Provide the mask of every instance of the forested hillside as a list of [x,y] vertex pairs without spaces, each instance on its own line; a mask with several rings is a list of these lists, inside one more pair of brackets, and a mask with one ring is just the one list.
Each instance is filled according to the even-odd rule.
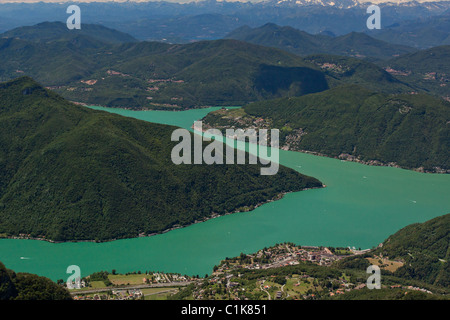
[[312,34],[287,26],[279,26],[272,23],[268,23],[260,27],[254,28],[244,26],[237,29],[228,34],[226,38],[239,40],[265,46],[278,48],[293,53],[304,56],[312,54],[331,54],[356,57],[360,58],[381,59],[391,58],[396,55],[414,52],[416,49],[407,46],[389,43],[372,37],[364,33],[356,32],[352,32],[341,36],[335,37],[324,34]]
[[50,279],[32,274],[26,273],[17,273],[5,267],[1,261],[0,264],[0,300],[72,300],[69,291],[50,280]]
[[448,125],[450,117],[450,103],[438,98],[423,94],[410,94],[388,95],[367,90],[359,86],[351,85],[331,89],[324,92],[297,97],[279,99],[248,104],[241,110],[220,110],[207,115],[204,121],[213,127],[225,128],[235,125],[247,127],[272,127],[280,129],[280,144],[285,149],[311,151],[328,156],[374,164],[388,164],[421,171],[446,172],[450,169],[450,130]]
[[[358,54],[347,54],[355,57],[341,57],[334,54],[346,54],[336,47],[349,49],[369,46],[368,50],[376,49],[387,52],[382,46],[367,40],[368,36],[357,34],[332,39],[336,42],[327,50],[320,49],[323,41],[329,37],[324,35],[308,36],[307,40],[317,44],[307,52],[312,56],[304,57],[278,49],[230,39],[210,41],[201,41],[188,44],[173,44],[157,42],[137,42],[126,34],[96,25],[87,25],[83,32],[70,32],[61,27],[61,23],[42,23],[35,26],[18,28],[3,34],[0,40],[0,60],[4,62],[0,67],[0,80],[6,81],[21,75],[31,76],[44,85],[70,100],[95,105],[136,109],[159,109],[174,110],[213,105],[241,105],[251,102],[275,98],[299,96],[323,91],[329,88],[345,84],[357,84],[372,90],[388,93],[396,93],[429,90],[425,87],[408,82],[409,78],[398,78],[396,74],[390,74],[377,65],[361,59]],[[410,52],[412,50],[398,50],[397,54]],[[334,55],[317,54],[325,51]],[[305,48],[302,43],[298,48]],[[284,50],[290,50],[280,45]]]
[[295,55],[276,49],[264,47],[235,40],[202,41],[184,45],[155,42],[134,42],[123,34],[100,26],[88,25],[85,32],[62,32],[60,23],[45,23],[31,27],[24,27],[3,34],[0,40],[0,80],[6,81],[21,75],[31,76],[45,86],[54,90],[69,100],[112,107],[119,107],[137,109],[179,109],[210,105],[237,105],[269,98],[301,95],[325,90],[329,87],[325,76],[319,69]]
[[300,174],[282,166],[274,176],[260,176],[260,165],[176,165],[172,163],[171,152],[176,143],[171,141],[171,134],[176,127],[149,123],[75,105],[68,102],[54,93],[45,89],[28,77],[0,84],[0,234],[15,235],[23,234],[55,240],[104,240],[118,238],[134,237],[141,233],[146,235],[177,226],[181,226],[218,214],[250,209],[285,192],[323,186],[318,180]]
[[395,76],[400,80],[408,83],[419,90],[439,96],[450,102],[450,45],[432,48],[400,56],[386,61],[382,63],[385,69]]
[[[367,254],[340,261],[335,265],[341,268],[360,269],[366,267],[372,263],[377,263],[386,277],[396,277],[414,283],[415,281],[429,284],[440,288],[444,288],[447,292],[450,286],[450,272],[449,263],[450,253],[449,249],[450,239],[450,213],[422,223],[417,223],[406,226],[386,239],[380,247]],[[397,263],[397,268],[390,269],[391,263]]]
[[112,29],[100,25],[83,23],[83,29],[68,30],[67,25],[61,22],[43,22],[33,26],[24,26],[13,29],[2,34],[2,38],[15,38],[35,42],[42,42],[47,43],[57,41],[67,41],[76,39],[80,35],[88,37],[93,41],[99,42],[103,44],[107,44],[133,42],[139,41],[128,34]]
[[401,259],[405,261],[405,265],[395,271],[394,275],[402,278],[419,280],[436,285],[449,288],[450,286],[450,268],[449,264],[450,258],[450,213],[441,217],[435,218],[426,222],[409,225],[388,238],[377,252],[392,259]]

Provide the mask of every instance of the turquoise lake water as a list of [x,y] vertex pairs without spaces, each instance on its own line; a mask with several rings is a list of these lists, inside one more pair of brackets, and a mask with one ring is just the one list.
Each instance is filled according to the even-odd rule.
[[[364,248],[370,248],[377,245],[399,229],[411,223],[424,221],[450,212],[450,175],[420,173],[396,168],[371,166],[301,153],[280,150],[280,163],[307,175],[316,177],[328,187],[287,194],[282,200],[265,204],[250,212],[228,215],[156,236],[113,241],[104,243],[83,242],[54,244],[43,241],[0,239],[0,259],[7,267],[19,272],[30,272],[46,276],[54,280],[67,278],[66,267],[73,264],[80,266],[83,277],[96,271],[115,269],[119,272],[140,271],[161,271],[203,276],[212,272],[212,267],[226,257],[238,256],[241,252],[250,253],[279,242],[289,241],[302,245],[354,246]],[[200,109],[176,112],[164,111],[136,111],[92,107],[147,121],[175,125],[188,129],[195,120],[218,108]]]

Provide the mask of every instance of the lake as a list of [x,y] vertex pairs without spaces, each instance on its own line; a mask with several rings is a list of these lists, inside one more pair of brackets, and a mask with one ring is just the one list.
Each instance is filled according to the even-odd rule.
[[[301,245],[351,246],[358,248],[370,248],[377,245],[389,236],[408,224],[425,221],[450,212],[450,175],[420,173],[396,168],[370,166],[307,154],[280,150],[280,163],[307,175],[316,177],[328,187],[287,194],[283,199],[265,204],[250,212],[238,213],[217,218],[159,235],[101,243],[84,242],[55,244],[42,241],[4,239],[0,240],[0,259],[7,267],[19,272],[30,272],[49,277],[54,280],[67,278],[66,270],[69,265],[79,265],[83,277],[96,271],[116,269],[120,273],[135,271],[161,271],[203,276],[212,272],[212,267],[226,257],[238,256],[241,252],[250,253],[275,244],[288,241]],[[218,108],[199,109],[175,112],[167,111],[137,111],[91,107],[98,110],[104,110],[143,120],[189,128],[195,120]]]

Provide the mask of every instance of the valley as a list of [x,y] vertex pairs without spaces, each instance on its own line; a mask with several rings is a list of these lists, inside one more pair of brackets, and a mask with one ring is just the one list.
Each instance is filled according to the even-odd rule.
[[[234,2],[208,0],[188,3],[150,2],[83,2],[81,30],[66,27],[67,14],[63,3],[1,3],[0,13],[0,300],[188,300],[211,300],[448,300],[449,276],[448,260],[450,167],[449,15],[450,1],[378,3],[382,13],[382,30],[366,28],[367,3],[354,0]],[[265,138],[237,143],[223,133],[250,129],[270,132]],[[381,289],[372,290],[367,281],[371,269],[381,271]],[[82,279],[81,289],[65,289],[67,277]]]
[[[391,234],[410,223],[422,222],[441,215],[448,211],[450,204],[446,196],[450,181],[447,175],[422,173],[390,167],[370,166],[297,152],[280,150],[280,164],[317,178],[325,184],[324,188],[286,194],[281,200],[267,203],[249,212],[242,212],[223,216],[158,235],[100,243],[85,242],[56,244],[43,241],[12,239],[0,239],[0,260],[14,270],[35,273],[49,277],[55,281],[66,277],[65,270],[76,259],[83,276],[102,270],[116,270],[121,273],[143,270],[157,270],[192,275],[210,274],[213,266],[226,257],[238,256],[241,252],[248,253],[255,252],[267,246],[288,241],[305,245],[344,247],[350,246],[364,249],[376,246]],[[203,118],[211,109],[198,109],[177,112],[159,111],[136,111],[113,108],[95,108],[147,121],[175,125],[189,129],[195,120]],[[19,257],[30,257],[26,261]]]

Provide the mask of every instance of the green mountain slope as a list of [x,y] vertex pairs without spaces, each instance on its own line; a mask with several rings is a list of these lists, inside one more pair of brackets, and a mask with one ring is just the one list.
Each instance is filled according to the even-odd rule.
[[[43,38],[53,37],[59,40],[45,41],[30,41],[34,33],[39,31],[40,26],[34,26],[29,30],[30,37],[0,39],[0,60],[4,62],[0,67],[0,80],[7,80],[23,75],[31,76],[70,100],[113,107],[164,109],[175,109],[209,105],[237,105],[268,98],[299,95],[322,91],[329,88],[324,74],[314,66],[304,61],[298,56],[276,49],[263,47],[234,40],[205,41],[182,45],[174,45],[152,42],[131,42],[120,44],[112,44],[96,41],[89,35],[74,33],[68,40],[66,34],[49,35]],[[110,35],[106,33],[105,38],[109,39]]]
[[408,82],[421,90],[440,96],[450,101],[450,45],[445,46],[441,46],[404,55],[383,62],[384,68],[402,81]]
[[386,41],[391,43],[400,44],[417,48],[424,49],[444,45],[450,45],[450,12],[448,9],[447,12],[441,15],[435,15],[412,20],[400,21],[390,26],[384,27],[379,30],[371,30],[371,33],[375,38]]
[[12,270],[6,269],[4,265],[0,261],[0,300],[72,300],[70,293],[64,288],[56,284],[47,278],[27,273],[16,273]]
[[3,263],[0,262],[0,300],[8,300],[12,298],[13,297],[17,296],[17,291],[11,279],[10,274],[3,264]]
[[[147,95],[152,97],[152,101],[164,100],[183,105],[236,105],[251,101],[289,95],[298,95],[325,90],[328,86],[324,75],[318,70],[298,57],[280,50],[258,46],[234,40],[218,40],[198,42],[186,45],[169,45],[162,51],[151,52],[149,43],[141,43],[118,48],[118,55],[122,57],[124,62],[114,66],[118,71],[152,81]],[[282,82],[278,79],[287,73],[293,75]],[[178,80],[178,82],[164,80],[157,81],[162,78]]]
[[0,38],[0,59],[2,63],[0,67],[0,81],[9,80],[17,77],[23,75],[39,78],[39,80],[47,86],[53,86],[70,83],[79,83],[80,80],[92,74],[92,72],[102,65],[95,56],[95,52],[97,52],[99,43],[91,40],[85,36],[79,36],[69,41],[56,41],[49,43],[37,43],[19,39],[11,38]]
[[[271,41],[280,40],[278,44],[260,41],[264,45],[278,47],[289,50],[283,39],[293,37],[300,32],[302,40],[294,45],[316,55],[303,57],[277,49],[230,39],[198,42],[187,44],[173,44],[153,42],[134,42],[117,32],[100,26],[88,25],[83,30],[68,30],[60,23],[43,23],[36,26],[20,28],[6,33],[0,40],[0,60],[4,62],[0,67],[0,80],[8,80],[21,75],[31,76],[69,100],[90,104],[137,109],[182,109],[210,105],[241,105],[251,102],[282,97],[289,97],[324,91],[329,88],[348,83],[361,85],[369,89],[389,93],[422,91],[422,87],[398,79],[381,68],[365,60],[321,54],[316,52],[325,52],[348,55],[352,46],[375,52],[381,51],[391,56],[392,50],[363,34],[355,34],[334,38],[323,35],[309,35],[294,29],[284,28],[269,24],[253,32],[270,36]],[[410,50],[396,50],[401,53]]]
[[29,41],[38,42],[47,42],[45,43],[56,41],[71,40],[81,35],[89,37],[93,41],[103,43],[116,43],[137,42],[137,40],[130,35],[122,32],[99,25],[93,24],[87,24],[83,23],[81,29],[77,29],[69,30],[65,24],[61,22],[43,22],[33,26],[27,26],[15,28],[0,35],[3,38],[16,38]]
[[235,30],[226,36],[226,38],[239,40],[261,45],[282,49],[302,56],[322,53],[366,58],[387,59],[400,54],[410,53],[416,51],[413,48],[401,45],[397,45],[373,38],[363,33],[354,32],[338,37],[332,37],[320,34],[315,36],[288,26],[283,27],[270,23],[258,28],[251,28],[247,26],[242,27]]
[[380,67],[370,62],[356,58],[324,54],[308,55],[304,59],[308,62],[317,66],[327,75],[327,79],[330,87],[342,86],[344,84],[355,84],[370,90],[387,93],[406,93],[419,90],[407,82],[403,82],[398,79]]
[[12,235],[28,234],[54,240],[106,239],[133,237],[141,233],[148,234],[162,231],[177,225],[186,225],[213,215],[250,209],[285,192],[321,186],[320,182],[313,178],[303,176],[282,166],[275,176],[260,176],[260,165],[174,165],[171,160],[171,152],[176,143],[171,141],[171,135],[175,127],[148,123],[74,105],[40,86],[29,78],[24,77],[0,85],[0,232]]
[[404,261],[404,265],[395,271],[393,275],[404,278],[420,280],[432,284],[450,288],[450,269],[449,265],[450,261],[450,213],[441,217],[438,217],[423,223],[414,224],[407,226],[388,238],[383,244],[382,248],[378,249],[376,253],[396,260],[400,259]]
[[225,128],[233,125],[273,127],[280,129],[280,145],[291,150],[306,150],[333,157],[375,164],[389,164],[406,168],[437,172],[444,172],[450,170],[450,132],[449,125],[450,113],[449,102],[423,94],[411,95],[388,95],[369,91],[358,86],[353,85],[334,88],[323,92],[299,97],[279,99],[254,103],[244,106],[243,110],[227,111],[220,110],[206,116],[204,121],[213,127]]
[[[422,223],[417,223],[406,226],[394,234],[390,236],[374,250],[362,255],[353,257],[339,261],[335,266],[339,268],[364,269],[371,264],[375,263],[378,264],[382,271],[382,279],[388,280],[402,279],[403,283],[408,282],[413,285],[416,283],[425,283],[433,286],[436,288],[443,288],[447,293],[450,286],[450,269],[449,265],[450,253],[450,213]],[[394,262],[398,266],[393,269],[390,269]]]

